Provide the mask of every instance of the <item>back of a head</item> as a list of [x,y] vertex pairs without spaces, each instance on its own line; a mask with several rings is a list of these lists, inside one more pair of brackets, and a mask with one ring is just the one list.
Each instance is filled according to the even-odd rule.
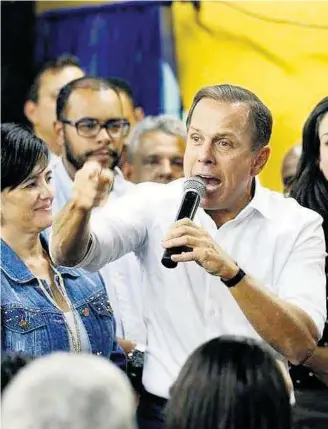
[[134,418],[135,405],[133,394],[129,382],[121,371],[111,363],[103,358],[87,354],[55,353],[35,360],[21,371],[5,391],[3,396],[2,421],[4,429],[130,429],[135,429]]
[[23,368],[30,362],[35,358],[28,356],[21,353],[1,353],[1,391],[3,391],[12,380],[19,372]]
[[291,429],[291,411],[288,390],[281,372],[272,354],[252,339],[224,336],[212,340],[199,347],[188,359],[171,391],[171,397],[167,409],[167,429],[260,429]]

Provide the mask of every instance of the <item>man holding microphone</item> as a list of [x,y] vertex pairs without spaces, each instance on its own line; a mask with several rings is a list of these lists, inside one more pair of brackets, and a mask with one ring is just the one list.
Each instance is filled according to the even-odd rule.
[[[189,354],[204,341],[223,334],[242,335],[264,341],[276,351],[278,358],[295,363],[303,362],[310,357],[322,332],[325,320],[325,249],[321,216],[300,206],[294,201],[262,187],[255,179],[267,162],[270,152],[269,143],[272,126],[271,113],[258,97],[246,89],[229,85],[218,85],[201,89],[196,95],[187,119],[188,136],[184,162],[185,178],[196,177],[205,184],[205,193],[193,221],[186,218],[174,222],[183,194],[184,178],[168,184],[148,183],[137,185],[134,192],[114,203],[111,211],[99,211],[91,217],[91,210],[100,203],[112,184],[112,174],[94,162],[88,162],[76,173],[73,197],[60,213],[55,222],[51,246],[54,259],[61,264],[94,270],[130,251],[136,252],[143,269],[143,286],[146,292],[144,305],[147,328],[147,347],[143,378],[145,390],[140,399],[138,417],[140,428],[163,428],[163,411],[170,388]],[[179,263],[175,269],[167,269],[161,263],[163,250],[184,246],[186,251],[172,256],[172,261]]]

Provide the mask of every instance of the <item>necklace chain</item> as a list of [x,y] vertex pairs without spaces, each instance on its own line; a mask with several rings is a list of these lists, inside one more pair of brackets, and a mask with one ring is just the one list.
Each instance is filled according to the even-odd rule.
[[[54,281],[58,287],[60,293],[66,302],[73,316],[75,330],[76,336],[66,320],[65,315],[64,316],[64,320],[70,337],[72,342],[73,348],[75,353],[80,353],[82,350],[81,337],[77,319],[76,313],[74,308],[69,297],[68,296],[65,288],[63,279],[61,275],[55,267],[50,263],[50,265],[54,273],[58,276],[59,282]],[[48,299],[60,312],[64,313],[55,300],[50,294],[47,290],[43,284],[42,280],[36,276],[40,288]]]

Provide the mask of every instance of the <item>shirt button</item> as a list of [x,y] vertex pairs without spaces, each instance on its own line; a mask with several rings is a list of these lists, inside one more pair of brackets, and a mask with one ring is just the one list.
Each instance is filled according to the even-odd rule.
[[87,317],[89,314],[89,310],[86,306],[85,308],[83,308],[81,312],[83,316]]
[[21,320],[19,321],[19,325],[21,328],[25,328],[24,329],[28,327],[28,322],[25,320]]
[[313,372],[309,372],[309,376],[312,377],[314,375]]

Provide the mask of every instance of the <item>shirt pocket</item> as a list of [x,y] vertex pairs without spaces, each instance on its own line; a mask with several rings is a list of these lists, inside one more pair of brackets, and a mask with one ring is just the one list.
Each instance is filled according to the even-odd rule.
[[28,355],[35,356],[39,356],[48,353],[50,351],[50,339],[48,333],[47,324],[44,316],[41,312],[24,308],[12,308],[2,310],[2,325],[3,347],[4,351],[9,352],[22,352]]
[[116,327],[112,308],[106,293],[90,298],[86,304],[79,306],[78,310],[87,332],[93,353],[109,356],[112,350],[116,332]]

